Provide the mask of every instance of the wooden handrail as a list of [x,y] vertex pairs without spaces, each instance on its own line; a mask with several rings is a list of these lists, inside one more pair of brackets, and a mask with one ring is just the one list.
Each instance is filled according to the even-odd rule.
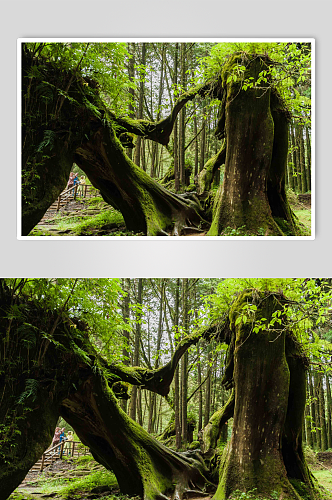
[[52,451],[59,447],[62,443],[71,442],[69,443],[81,444],[86,447],[84,444],[79,441],[72,441],[64,440],[59,443],[48,449],[44,452],[44,454],[48,454]]
[[[64,440],[45,451],[42,456],[41,461],[40,471],[44,470],[45,462],[48,459],[49,455],[52,461],[52,462],[57,459],[57,458],[62,459],[64,452],[64,447],[66,443],[70,443],[72,445],[71,452],[71,456],[74,457],[75,448],[75,444],[78,445],[82,445],[84,448],[84,456],[86,453],[86,448],[87,448],[84,444],[79,441],[72,441]],[[54,450],[58,450],[60,448],[59,452]]]
[[[78,187],[82,184],[78,183],[64,191],[59,195],[58,200],[57,207],[57,211],[59,211],[60,207],[61,199],[65,199],[69,198],[71,192],[74,190],[74,195],[73,197],[75,201],[77,193]],[[85,187],[84,192],[84,196],[85,198],[87,193],[88,187],[90,187],[96,189],[94,186],[87,184],[83,184],[84,188]]]
[[51,448],[47,449],[44,453],[44,454],[48,454],[52,451],[59,447],[61,443],[59,443],[55,445]]

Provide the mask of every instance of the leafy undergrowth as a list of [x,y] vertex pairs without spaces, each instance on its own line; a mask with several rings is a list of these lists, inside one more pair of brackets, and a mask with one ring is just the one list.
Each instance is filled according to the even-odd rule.
[[[70,211],[70,205],[68,210],[64,210],[59,213],[53,218],[49,218],[45,224],[37,226],[32,230],[29,236],[140,236],[144,234],[128,231],[121,213],[106,203],[99,196],[83,201],[73,202],[75,211]],[[290,198],[291,207],[298,220],[298,227],[299,235],[307,236],[311,234],[311,209],[297,201],[297,197],[294,193]],[[265,231],[262,227],[255,234],[247,230],[246,225],[238,228],[226,227],[220,236],[265,236]],[[280,226],[286,236],[289,235],[287,227],[282,219],[275,219]]]
[[318,481],[321,486],[330,494],[327,498],[332,498],[332,470],[316,470],[318,471],[313,471],[313,473],[315,477]]
[[311,209],[305,208],[302,209],[299,209],[293,210],[295,214],[303,225],[309,232],[310,235],[311,227]]
[[[75,460],[69,459],[57,462],[48,468],[36,478],[25,483],[15,490],[8,500],[39,500],[43,499],[62,500],[129,500],[128,496],[120,494],[115,475],[93,460],[91,456],[84,456]],[[324,488],[322,491],[322,498],[327,500],[332,498],[332,470],[320,469],[313,472],[320,486]],[[273,493],[267,497],[257,494],[255,490],[245,492],[238,491],[233,493],[231,499],[234,500],[279,500],[278,492]],[[314,467],[319,467],[319,462],[315,459],[316,454],[312,452],[311,462],[314,461]],[[137,496],[132,500],[138,500]],[[306,449],[306,455],[308,458],[308,453]]]
[[32,500],[43,498],[51,498],[57,500],[93,499],[108,500],[123,500],[124,498],[119,491],[116,479],[113,473],[97,463],[89,456],[84,456],[74,461],[70,459],[56,462],[55,466],[50,466],[41,474],[33,480],[28,481],[15,490],[15,492],[10,496],[10,500]]
[[137,234],[127,231],[122,214],[109,205],[102,201],[100,197],[89,199],[82,209],[74,212],[62,212],[58,214],[53,218],[48,219],[45,225],[36,226],[28,236],[129,236]]
[[248,231],[245,225],[242,226],[237,228],[227,227],[225,228],[221,234],[221,236],[263,236],[265,235],[265,231],[263,228],[259,228],[258,232],[255,234],[251,233],[253,232]]

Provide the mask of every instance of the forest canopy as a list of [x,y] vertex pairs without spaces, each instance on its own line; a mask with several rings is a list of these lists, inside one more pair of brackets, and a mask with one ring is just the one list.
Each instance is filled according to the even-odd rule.
[[232,234],[285,236],[307,234],[289,206],[287,188],[293,193],[311,193],[311,42],[269,42],[263,43],[217,42],[110,42],[22,42],[22,235],[29,234],[64,189],[73,166],[86,175],[93,186],[99,190],[104,201],[122,214],[127,230],[134,234],[161,235],[207,234],[212,236]]
[[71,426],[99,463],[114,472],[122,493],[152,499],[173,496],[181,498],[196,492],[212,492],[215,500],[235,499],[237,492],[257,491],[258,498],[273,499],[316,500],[325,498],[306,462],[305,447],[322,452],[332,447],[331,418],[331,369],[332,345],[331,308],[332,284],[330,279],[214,279],[188,278],[124,279],[1,279],[1,319],[0,392],[2,396],[0,415],[0,456],[1,500],[6,499],[49,445],[60,416]]

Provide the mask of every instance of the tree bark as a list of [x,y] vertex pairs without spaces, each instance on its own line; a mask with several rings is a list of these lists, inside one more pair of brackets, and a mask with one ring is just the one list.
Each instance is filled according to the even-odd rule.
[[[143,110],[144,94],[145,90],[144,85],[144,76],[145,76],[143,71],[141,71],[140,76],[139,92],[138,115],[137,114],[138,119],[143,119]],[[135,147],[135,161],[134,161],[137,166],[140,166],[141,162],[141,144],[142,140],[141,136],[137,136]],[[144,67],[146,63],[146,43],[143,42],[141,45],[141,59],[140,64]]]
[[[243,91],[239,83],[232,81],[227,83],[228,77],[232,70],[234,64],[242,56],[233,56],[224,68],[222,76],[224,92],[226,92],[225,119],[225,132],[227,139],[227,144],[223,192],[217,206],[213,222],[208,234],[213,236],[221,234],[226,228],[245,228],[249,234],[276,235],[295,234],[294,222],[285,193],[285,182],[288,142],[288,117],[277,94],[270,89],[254,88]],[[246,78],[252,77],[256,81],[260,72],[265,68],[269,61],[256,57],[247,62]]]
[[[188,353],[186,352],[182,358],[181,365],[181,380],[182,418],[181,426],[182,434],[182,442],[184,447],[186,448],[188,440],[187,410],[187,396],[188,386],[187,388],[188,380],[187,374],[188,368]],[[188,334],[188,278],[183,278],[182,285],[182,323],[184,332],[184,336]]]
[[201,431],[203,424],[203,408],[202,387],[201,364],[200,349],[198,344],[197,349],[197,382],[199,387],[198,394],[198,431]]
[[306,166],[307,182],[308,190],[311,191],[311,145],[309,129],[310,128],[306,127],[306,150],[307,162]]
[[316,413],[315,398],[313,382],[312,371],[310,368],[309,370],[308,376],[309,382],[310,405],[311,415],[311,430],[313,442],[313,446],[315,450],[318,446],[318,442],[316,431],[317,424]]
[[316,370],[313,371],[314,393],[314,402],[316,418],[316,438],[318,452],[322,450],[322,439],[320,415],[319,393],[319,378],[318,374]]
[[226,141],[223,141],[222,145],[219,151],[210,159],[206,163],[199,173],[197,183],[197,191],[199,195],[201,195],[206,192],[207,192],[211,189],[212,183],[216,173],[221,166],[225,163],[226,155]]
[[299,156],[300,166],[301,178],[300,176],[301,182],[301,192],[303,193],[307,192],[307,185],[306,170],[305,153],[304,148],[303,129],[301,125],[298,125],[296,129],[297,141],[297,142],[299,146]]
[[127,416],[119,407],[113,394],[99,378],[91,377],[84,384],[80,391],[69,399],[65,399],[60,406],[60,414],[73,428],[84,444],[89,447],[97,461],[113,471],[116,476],[121,492],[133,496],[139,496],[148,500],[167,498],[163,495],[175,492],[181,499],[186,490],[192,489],[191,484],[198,488],[203,488],[206,483],[203,464],[198,460],[189,459],[181,456],[162,445]]
[[235,395],[234,418],[232,435],[226,456],[221,462],[220,480],[214,500],[226,500],[235,490],[246,491],[256,489],[255,494],[274,495],[278,498],[299,500],[302,493],[296,492],[297,482],[301,481],[308,497],[313,500],[318,497],[303,455],[301,438],[305,401],[305,377],[306,359],[292,336],[283,326],[260,330],[256,333],[251,332],[255,321],[242,322],[240,314],[243,306],[249,303],[257,305],[256,317],[265,318],[270,322],[273,312],[282,309],[283,298],[281,294],[259,294],[255,291],[248,290],[242,293],[234,303],[230,311],[230,328],[235,338],[233,375]]
[[[294,166],[292,152],[291,136],[289,132],[289,148],[287,165],[288,181],[289,188],[295,191],[294,178]],[[291,125],[289,125],[289,131],[291,130]]]
[[[174,392],[175,390],[174,397],[175,427],[176,443],[176,449],[179,450],[181,446],[181,438],[182,434],[181,429],[180,406],[180,385],[179,368],[177,368],[175,373]],[[179,322],[180,295],[180,280],[178,277],[176,282],[175,299],[174,322],[175,333],[178,334]]]
[[[182,188],[186,185],[185,170],[185,131],[186,127],[185,118],[186,114],[184,106],[180,112],[179,123],[179,171],[180,183]],[[183,93],[185,91],[186,83],[186,71],[187,67],[185,55],[186,51],[186,43],[180,43],[180,55],[181,77],[181,89]]]
[[[124,277],[123,282],[123,290],[124,292],[122,304],[122,312],[123,320],[129,328],[130,318],[130,279]],[[123,330],[123,335],[126,340],[122,352],[122,357],[123,357],[122,361],[124,365],[128,366],[130,365],[129,344],[130,332],[127,330]],[[127,400],[122,398],[121,403],[121,407],[123,411],[127,412]]]
[[[137,300],[136,304],[137,304],[139,308],[136,313],[136,321],[135,340],[134,349],[133,366],[139,366],[139,354],[140,350],[141,330],[142,301],[143,301],[142,297],[143,293],[143,278],[138,278],[137,289]],[[137,386],[133,386],[131,395],[130,408],[130,417],[134,420],[136,420],[137,396],[138,389]]]
[[167,231],[171,231],[175,234],[180,234],[183,227],[200,224],[203,219],[199,214],[200,208],[197,204],[195,210],[195,204],[167,190],[152,179],[140,169],[125,155],[122,147],[111,128],[101,128],[91,137],[90,141],[76,150],[75,161],[86,173],[94,186],[99,189],[105,201],[121,211],[129,231],[138,231],[148,235],[167,235]]
[[[129,79],[133,85],[135,81],[135,59],[134,52],[135,44],[130,42],[127,44],[128,48],[128,52],[129,56],[128,63],[128,73]],[[130,100],[128,108],[128,113],[130,118],[135,118],[134,97],[135,95],[134,88],[130,87],[128,91],[131,100]],[[127,154],[132,161],[133,157],[133,147],[127,148]]]
[[[176,118],[174,125],[173,139],[174,143],[173,147],[174,163],[175,190],[177,192],[179,192],[180,186],[180,173],[179,169],[178,150],[179,152],[178,143],[178,119]],[[177,42],[175,47],[174,66],[174,73],[173,84],[177,92],[178,76],[178,63],[179,45]]]
[[318,391],[319,397],[319,413],[320,417],[321,439],[321,447],[322,451],[326,451],[328,447],[327,442],[327,431],[326,422],[325,403],[325,399],[323,383],[323,377],[322,373],[319,373],[318,384],[319,382],[319,387]]
[[204,427],[208,424],[210,416],[211,396],[211,365],[210,367],[211,361],[211,350],[209,345],[207,360],[208,361],[206,369],[207,369],[207,376],[205,384],[205,396],[204,417]]

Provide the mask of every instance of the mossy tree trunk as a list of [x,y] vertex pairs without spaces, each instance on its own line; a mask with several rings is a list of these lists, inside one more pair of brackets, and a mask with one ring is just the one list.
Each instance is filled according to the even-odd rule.
[[202,489],[208,482],[205,476],[207,472],[203,462],[198,459],[189,458],[179,454],[165,447],[125,414],[120,408],[111,390],[107,388],[106,382],[92,376],[84,384],[76,394],[69,399],[64,399],[60,407],[60,414],[75,430],[82,442],[89,447],[96,460],[115,473],[122,493],[130,495],[138,495],[146,500],[167,498],[165,495],[172,495],[176,498],[181,498],[186,491],[194,489]]
[[[236,228],[245,227],[246,233],[256,235],[296,235],[296,229],[285,193],[285,180],[287,149],[287,113],[283,108],[280,100],[270,87],[264,88],[253,87],[244,91],[238,81],[228,81],[228,77],[241,57],[236,54],[225,66],[220,79],[193,88],[179,97],[168,117],[156,122],[119,117],[105,107],[95,82],[83,77],[79,72],[62,71],[50,61],[35,60],[28,50],[23,50],[23,122],[22,145],[23,154],[22,183],[22,234],[27,236],[65,186],[74,160],[84,170],[94,186],[98,188],[107,202],[122,212],[128,230],[149,235],[181,234],[183,227],[197,227],[203,222],[201,209],[197,203],[173,194],[155,182],[128,158],[115,135],[133,134],[167,145],[178,114],[196,95],[221,98],[223,114],[218,125],[217,138],[225,137],[227,142],[223,191],[219,194],[209,235],[220,235],[227,227]],[[261,70],[266,68],[270,62],[264,55],[245,60],[247,66],[244,76],[256,80]],[[214,157],[210,162],[203,188],[209,185],[218,163]],[[175,190],[178,191],[178,170],[175,163]],[[122,142],[126,147],[133,148],[133,142]],[[33,66],[37,71],[38,77],[31,77]],[[183,182],[185,170],[183,165],[181,178]],[[176,146],[174,142],[174,154],[176,159]]]
[[89,141],[77,149],[74,157],[75,161],[87,175],[95,187],[99,189],[105,201],[121,211],[126,223],[127,229],[149,235],[167,235],[166,231],[171,231],[175,234],[180,234],[184,226],[199,225],[203,220],[199,213],[200,209],[199,205],[170,192],[152,179],[132,162],[125,154],[122,146],[111,127],[101,127],[93,135]]
[[302,450],[302,432],[305,404],[306,385],[305,374],[306,361],[291,333],[282,325],[272,330],[263,328],[257,333],[253,332],[254,320],[246,322],[236,321],[243,305],[249,303],[257,305],[256,319],[265,318],[270,321],[274,312],[282,309],[283,298],[281,294],[262,294],[258,296],[252,290],[241,294],[232,307],[230,314],[231,330],[235,338],[233,380],[235,394],[234,417],[232,436],[221,466],[219,485],[214,500],[226,500],[235,490],[246,491],[253,490],[265,496],[274,495],[278,498],[299,500],[303,492],[312,500],[319,497],[311,478]]
[[[71,424],[84,443],[90,447],[96,459],[106,467],[114,470],[123,493],[140,496],[147,500],[162,499],[167,494],[179,499],[191,490],[200,490],[211,485],[203,463],[198,456],[189,457],[169,450],[154,439],[122,411],[117,402],[115,382],[120,381],[146,388],[163,396],[167,395],[179,360],[189,347],[197,343],[200,338],[215,339],[230,345],[223,384],[235,390],[223,411],[211,417],[206,443],[208,448],[215,442],[224,421],[234,415],[233,430],[231,440],[221,463],[219,484],[214,500],[227,500],[235,490],[248,491],[256,488],[258,494],[275,496],[289,500],[316,500],[320,498],[307,467],[302,448],[302,433],[306,391],[306,375],[307,361],[281,312],[279,317],[282,323],[270,329],[266,326],[276,311],[281,311],[286,300],[282,293],[262,292],[247,290],[240,294],[230,309],[228,318],[205,327],[179,342],[170,361],[163,367],[152,370],[122,365],[108,365],[95,351],[90,343],[86,325],[74,317],[68,318],[62,310],[46,311],[30,298],[15,302],[12,295],[0,288],[2,307],[0,317],[0,392],[2,399],[0,410],[0,500],[4,500],[17,487],[31,467],[50,443],[59,413]],[[256,306],[256,312],[249,314],[245,322],[241,314],[243,306],[249,304]],[[252,331],[258,319],[265,323],[258,333]]]
[[[5,500],[22,481],[30,469],[51,443],[59,413],[58,407],[62,399],[68,396],[73,384],[78,384],[79,379],[83,376],[82,364],[75,354],[69,351],[69,344],[75,345],[70,330],[70,323],[60,318],[61,328],[56,328],[53,334],[48,338],[44,332],[50,332],[57,319],[57,312],[44,311],[30,303],[25,303],[23,309],[15,302],[17,318],[13,317],[9,322],[6,316],[12,308],[11,302],[2,299],[0,321],[0,370],[1,374],[0,381],[1,400],[0,415],[0,500]],[[60,356],[55,347],[56,341],[66,347]]]
[[27,182],[27,186],[23,188],[22,195],[22,220],[21,225],[22,235],[27,235],[38,223],[42,218],[46,211],[58,197],[65,188],[73,165],[73,156],[74,150],[68,149],[61,139],[57,139],[51,151],[48,147],[43,154],[36,154],[34,161],[34,167],[31,182]]
[[[227,145],[224,180],[222,195],[218,203],[209,235],[219,235],[228,227],[235,229],[243,227],[247,233],[254,235],[276,235],[295,234],[294,224],[285,193],[285,182],[288,144],[287,115],[274,91],[266,83],[266,88],[253,87],[243,90],[241,81],[228,81],[234,68],[234,64],[242,61],[241,56],[234,56],[225,67],[222,75],[225,97],[224,117],[220,118],[219,123],[224,120]],[[267,69],[268,61],[258,56],[244,62],[247,66],[243,78],[252,78],[256,82],[261,71]]]

